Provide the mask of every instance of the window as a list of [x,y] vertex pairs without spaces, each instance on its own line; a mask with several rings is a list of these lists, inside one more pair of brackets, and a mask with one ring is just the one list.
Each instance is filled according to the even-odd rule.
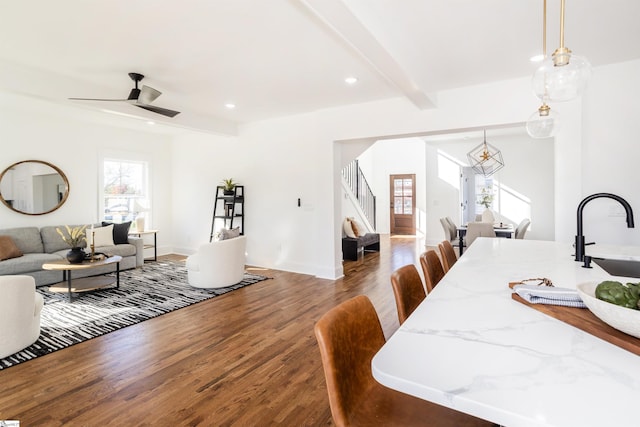
[[413,215],[413,179],[394,179],[394,213],[398,214]]
[[491,209],[499,213],[499,206],[498,199],[499,193],[494,186],[494,181],[492,177],[487,177],[477,174],[475,175],[476,199],[476,205],[475,214],[481,215],[485,209]]
[[101,215],[103,220],[117,223],[135,220],[138,216],[143,216],[148,225],[150,221],[150,208],[151,204],[148,177],[148,161],[111,158],[104,158],[102,164],[103,168],[102,177]]

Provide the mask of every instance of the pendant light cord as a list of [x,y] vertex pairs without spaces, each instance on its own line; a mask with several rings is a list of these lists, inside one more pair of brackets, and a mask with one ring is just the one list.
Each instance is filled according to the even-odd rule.
[[543,59],[546,59],[547,55],[546,43],[547,25],[547,0],[544,0],[543,3]]

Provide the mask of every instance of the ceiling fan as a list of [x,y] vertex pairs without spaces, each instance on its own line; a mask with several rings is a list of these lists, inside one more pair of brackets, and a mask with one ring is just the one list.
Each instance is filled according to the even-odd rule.
[[161,95],[161,92],[155,89],[145,85],[143,85],[141,89],[138,88],[138,84],[145,76],[140,73],[127,73],[134,82],[135,86],[131,91],[127,99],[104,99],[82,98],[68,98],[71,100],[98,101],[106,101],[127,102],[133,105],[164,116],[173,117],[180,113],[180,112],[156,106],[150,105],[153,101]]

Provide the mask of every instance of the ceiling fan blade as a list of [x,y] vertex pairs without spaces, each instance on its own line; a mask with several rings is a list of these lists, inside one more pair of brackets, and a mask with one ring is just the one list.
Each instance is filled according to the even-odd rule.
[[130,92],[127,99],[110,99],[88,98],[67,98],[71,100],[86,101],[101,101],[124,102],[131,104],[149,111],[169,117],[174,117],[181,112],[159,107],[149,105],[163,93],[146,85],[139,89],[138,88],[138,84],[144,77],[144,75],[137,73],[129,73],[129,77],[134,81],[135,87]]
[[148,86],[143,86],[137,98],[141,104],[150,104],[162,94],[162,92]]
[[135,106],[142,108],[155,113],[170,117],[173,117],[180,113],[180,112],[163,108],[149,105],[145,104],[136,103]]
[[70,100],[90,101],[113,101],[118,102],[129,101],[126,99],[105,99],[87,98],[67,98]]

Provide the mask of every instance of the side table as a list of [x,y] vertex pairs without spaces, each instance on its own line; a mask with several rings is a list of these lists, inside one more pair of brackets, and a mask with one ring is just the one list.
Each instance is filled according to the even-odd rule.
[[153,235],[153,243],[144,243],[144,249],[148,249],[153,248],[154,250],[154,255],[153,260],[157,262],[157,232],[160,230],[146,230],[142,231],[129,231],[128,235],[133,236],[144,238],[145,235]]

